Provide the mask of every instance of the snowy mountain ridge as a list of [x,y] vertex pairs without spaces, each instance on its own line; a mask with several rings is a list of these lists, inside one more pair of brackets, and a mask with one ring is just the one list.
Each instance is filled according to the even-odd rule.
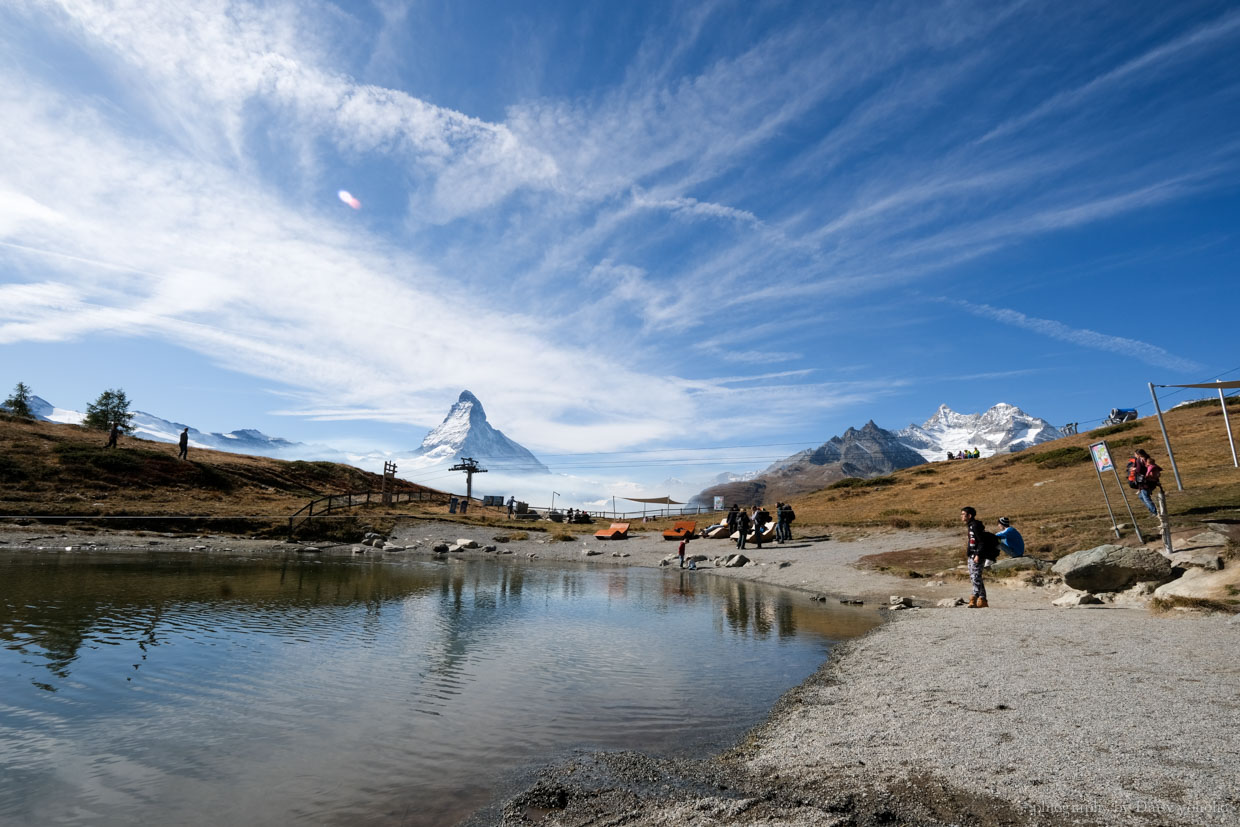
[[982,413],[960,415],[945,404],[941,405],[933,416],[920,425],[914,424],[895,432],[900,442],[917,452],[928,461],[937,461],[945,458],[947,452],[955,453],[975,448],[984,456],[1021,450],[1030,446],[1059,438],[1060,430],[1044,419],[1027,414],[1015,406],[1001,402]]
[[[256,429],[241,429],[226,433],[206,433],[189,426],[189,447],[281,458],[291,452],[311,450],[312,446],[266,435]],[[141,438],[168,443],[178,443],[181,431],[188,425],[167,420],[144,411],[135,411],[131,423],[133,435]],[[30,408],[36,419],[63,424],[81,424],[86,415],[82,412],[59,408],[36,395],[30,398]]]
[[441,423],[429,432],[411,456],[417,465],[425,466],[458,460],[464,456],[475,459],[485,466],[492,466],[507,473],[551,473],[549,469],[536,458],[534,454],[490,425],[480,400],[468,390],[463,390]]

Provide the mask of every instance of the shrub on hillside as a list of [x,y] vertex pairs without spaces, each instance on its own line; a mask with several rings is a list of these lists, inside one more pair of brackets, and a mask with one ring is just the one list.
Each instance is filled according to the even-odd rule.
[[845,478],[838,481],[827,486],[828,490],[838,489],[882,487],[895,484],[899,481],[894,477],[887,476],[883,477],[865,478],[851,477]]
[[1087,433],[1090,438],[1101,438],[1110,435],[1126,431],[1138,427],[1141,423],[1137,421],[1131,421],[1117,424],[1096,429]]
[[1077,446],[1063,447],[1040,453],[1031,453],[1023,452],[1014,456],[1010,462],[1032,462],[1040,468],[1046,469],[1069,466],[1090,461],[1090,454],[1087,448]]

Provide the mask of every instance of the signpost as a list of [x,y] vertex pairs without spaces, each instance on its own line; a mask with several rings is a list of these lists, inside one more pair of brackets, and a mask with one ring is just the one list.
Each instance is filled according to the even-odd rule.
[[1121,536],[1119,528],[1115,520],[1102,477],[1102,473],[1108,470],[1113,472],[1124,503],[1139,542],[1144,543],[1142,536],[1123,489],[1123,485],[1119,477],[1105,440],[1090,445],[1089,449],[1104,497],[1115,534],[1118,540]]

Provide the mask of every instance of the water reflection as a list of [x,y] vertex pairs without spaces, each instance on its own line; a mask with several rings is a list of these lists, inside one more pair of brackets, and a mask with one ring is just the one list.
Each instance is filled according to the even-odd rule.
[[818,667],[832,641],[864,632],[876,621],[871,613],[819,606],[781,591],[702,573],[488,561],[406,561],[168,553],[59,553],[0,555],[0,821],[79,824],[163,823],[452,823],[492,797],[498,778],[576,747],[635,748],[657,753],[719,746],[759,719],[778,696]]

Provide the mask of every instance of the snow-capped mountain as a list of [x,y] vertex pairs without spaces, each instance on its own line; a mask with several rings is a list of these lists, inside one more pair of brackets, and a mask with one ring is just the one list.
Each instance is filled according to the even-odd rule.
[[709,485],[718,485],[736,482],[746,482],[752,480],[758,476],[761,472],[755,470],[740,473],[732,472],[724,472],[717,475],[709,481]]
[[960,414],[942,404],[934,415],[921,425],[912,424],[896,433],[900,441],[931,462],[944,459],[948,451],[954,453],[975,448],[984,456],[1021,450],[1035,444],[1056,439],[1061,436],[1060,430],[1043,419],[1027,414],[1017,407],[1006,403],[1000,403],[981,414]]
[[1000,402],[982,414],[959,414],[944,405],[925,423],[892,432],[879,427],[872,421],[859,429],[851,428],[816,448],[804,450],[772,464],[760,473],[744,479],[721,479],[691,499],[693,504],[709,504],[715,496],[723,496],[726,501],[744,504],[770,503],[822,488],[844,477],[872,477],[931,461],[945,460],[947,452],[976,449],[984,456],[1013,451],[1058,438],[1063,434],[1046,420],[1028,415],[1015,406]]
[[[225,433],[207,433],[189,427],[189,444],[191,448],[201,448],[287,459],[288,454],[310,450],[311,446],[277,437],[272,437],[253,429],[243,429]],[[131,423],[133,436],[161,442],[177,443],[185,424],[170,421],[142,411],[135,411]],[[82,412],[58,408],[36,395],[30,398],[30,408],[36,419],[63,424],[80,424],[86,415]]]
[[417,449],[413,451],[412,458],[421,466],[457,461],[463,457],[473,458],[486,468],[514,474],[551,472],[531,452],[490,425],[480,401],[470,391],[464,390],[441,424],[430,431]]

